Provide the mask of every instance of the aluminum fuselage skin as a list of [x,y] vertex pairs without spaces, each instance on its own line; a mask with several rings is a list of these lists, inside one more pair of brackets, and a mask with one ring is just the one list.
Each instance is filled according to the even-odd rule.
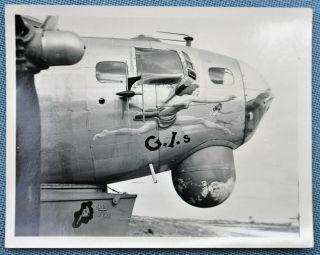
[[[245,142],[246,112],[246,93],[240,66],[237,60],[217,54],[189,47],[169,44],[153,41],[146,41],[105,38],[82,38],[86,48],[85,54],[80,62],[72,66],[53,67],[36,75],[36,86],[39,97],[41,114],[42,181],[56,183],[111,183],[149,175],[149,163],[153,164],[156,173],[162,172],[172,169],[191,154],[201,149],[212,146],[224,146],[235,149]],[[174,124],[164,129],[158,127],[145,133],[136,135],[124,134],[117,134],[109,135],[93,140],[94,136],[106,129],[110,131],[129,128],[138,129],[145,125],[145,121],[137,121],[133,118],[142,111],[138,108],[159,108],[163,105],[163,101],[173,88],[169,86],[143,84],[143,95],[135,95],[129,102],[140,107],[131,108],[116,93],[126,90],[126,83],[102,83],[97,80],[96,73],[96,64],[102,61],[117,61],[126,63],[129,77],[138,76],[137,70],[135,48],[172,50],[178,53],[186,74],[186,64],[182,51],[189,55],[197,75],[196,82],[199,86],[192,95],[177,96],[166,105],[166,108],[192,98],[200,99],[205,102],[191,102],[187,108],[177,112],[177,118],[196,120],[185,125]],[[233,83],[229,85],[218,85],[211,82],[208,70],[212,67],[228,68],[233,73]],[[222,103],[222,111],[215,115],[213,109],[217,104],[214,100],[234,96],[233,100]],[[203,125],[204,121],[209,121],[225,128],[214,128]],[[131,88],[138,94],[142,89],[142,85]]]

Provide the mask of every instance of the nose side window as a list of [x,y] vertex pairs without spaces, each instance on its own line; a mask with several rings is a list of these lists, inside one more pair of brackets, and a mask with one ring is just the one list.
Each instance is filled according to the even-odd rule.
[[96,76],[97,80],[101,83],[122,83],[126,81],[127,70],[127,66],[126,63],[122,62],[112,61],[103,61],[96,64]]
[[214,84],[219,85],[232,85],[234,82],[234,77],[232,71],[227,68],[216,67],[212,67],[208,69],[210,79]]
[[140,48],[136,48],[136,55],[137,73],[142,75],[149,76],[158,77],[148,81],[149,84],[164,85],[170,85],[178,83],[180,81],[183,74],[183,68],[180,57],[176,51],[170,50],[148,49]]
[[167,50],[149,49],[136,48],[136,53],[137,67],[138,73],[142,71],[143,73],[156,74],[179,74],[183,73],[182,63],[177,52],[171,50]]

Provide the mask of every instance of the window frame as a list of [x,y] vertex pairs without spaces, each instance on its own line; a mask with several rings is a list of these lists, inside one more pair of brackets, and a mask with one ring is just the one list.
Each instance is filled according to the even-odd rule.
[[[102,84],[118,83],[121,84],[126,83],[126,79],[128,78],[128,67],[127,62],[121,61],[104,61],[104,60],[96,63],[95,68],[95,76],[97,81]],[[98,79],[97,74],[98,74],[97,70],[97,66],[102,63],[120,63],[125,65],[126,72],[125,72],[124,76],[124,80],[123,80],[116,81],[116,79],[112,80],[113,79],[109,79],[113,81],[107,81],[103,82],[101,79]],[[105,72],[104,74],[106,74]]]
[[[185,64],[184,66],[186,70],[186,75],[192,79],[196,81],[197,79],[197,73],[195,69],[194,64],[189,55],[189,54],[184,51],[181,51],[181,53],[183,57]],[[188,68],[188,64],[192,67],[190,68],[189,66]]]
[[[141,73],[140,66],[138,64],[137,52],[140,51],[157,51],[170,52],[174,52],[177,56],[179,60],[179,64],[181,65],[181,74],[184,75],[184,64],[178,51],[173,49],[169,49],[153,48],[135,47],[134,46],[135,52],[135,62],[137,75],[140,75]],[[157,73],[153,73],[143,72],[146,74],[159,74]],[[168,74],[170,74],[169,72]]]
[[[235,82],[235,77],[233,73],[230,69],[231,68],[224,67],[220,67],[214,66],[216,67],[209,67],[208,70],[208,75],[211,82],[213,84],[216,86],[234,86]],[[224,72],[223,79],[221,84],[219,83],[214,82],[211,78],[210,71],[212,69],[224,69]],[[232,79],[232,83],[224,83],[224,76],[226,73],[230,75],[231,75]]]

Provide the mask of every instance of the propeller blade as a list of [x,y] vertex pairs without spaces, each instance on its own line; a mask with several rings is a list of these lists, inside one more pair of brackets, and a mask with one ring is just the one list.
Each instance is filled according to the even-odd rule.
[[22,36],[28,33],[29,29],[28,28],[25,24],[21,16],[20,15],[16,15],[15,18],[15,23],[16,35],[22,35]]
[[47,17],[41,26],[44,30],[56,30],[58,26],[58,20],[59,20],[58,16],[47,16]]

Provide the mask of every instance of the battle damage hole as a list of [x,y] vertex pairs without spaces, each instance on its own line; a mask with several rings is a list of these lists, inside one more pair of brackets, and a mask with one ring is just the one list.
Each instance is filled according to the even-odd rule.
[[100,104],[104,104],[105,103],[105,99],[104,98],[100,98],[99,101]]

